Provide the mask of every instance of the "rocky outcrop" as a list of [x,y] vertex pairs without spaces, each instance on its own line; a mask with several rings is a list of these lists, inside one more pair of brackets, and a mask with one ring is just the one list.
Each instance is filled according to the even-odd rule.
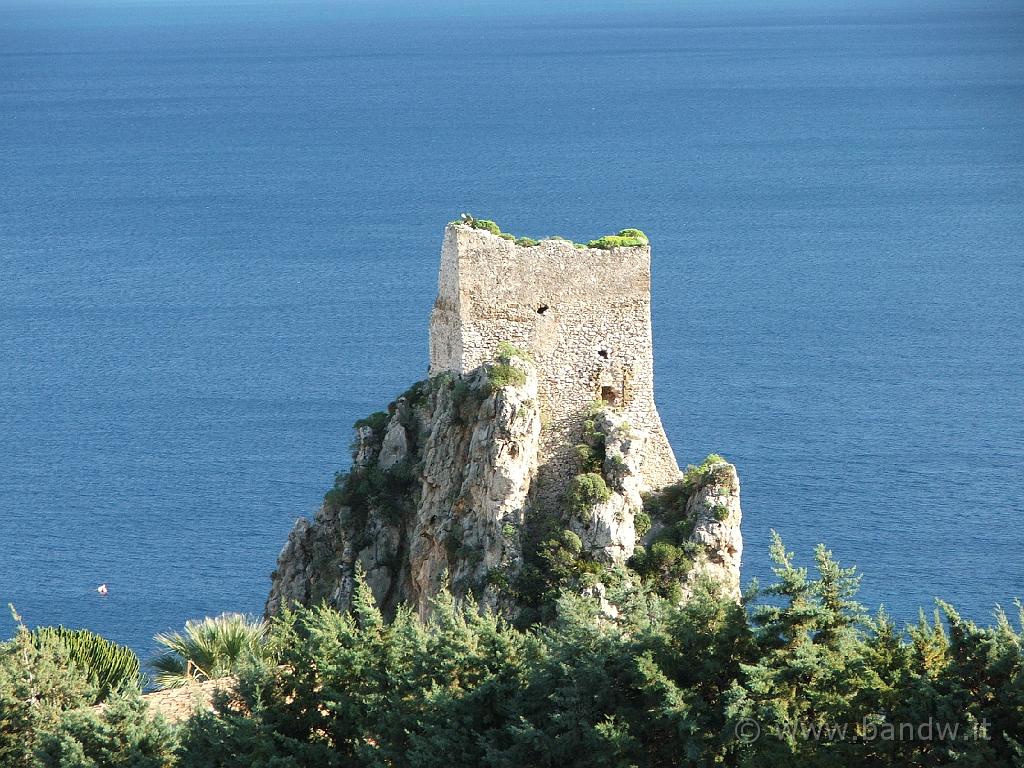
[[606,576],[620,583],[642,580],[664,595],[684,599],[703,578],[716,581],[729,595],[738,596],[741,547],[739,485],[734,468],[716,455],[681,474],[654,403],[650,305],[650,252],[646,236],[634,229],[584,245],[560,240],[520,241],[500,231],[496,224],[466,216],[446,227],[436,301],[430,323],[430,379],[415,385],[383,411],[357,422],[351,470],[338,476],[312,521],[298,520],[279,557],[265,611],[273,615],[289,604],[329,603],[346,610],[360,573],[386,614],[407,603],[425,617],[438,590],[448,586],[456,598],[473,595],[478,602],[526,621],[543,620],[561,589],[575,589],[603,596]]
[[459,386],[441,388],[421,461],[421,495],[415,514],[409,550],[410,589],[405,597],[423,616],[429,609],[429,601],[449,579],[457,594],[473,591],[486,603],[497,606],[501,597],[488,578],[493,570],[517,571],[521,558],[519,531],[523,523],[531,482],[536,472],[540,429],[536,376],[533,367],[520,360],[509,359],[500,364],[522,373],[522,382],[495,389],[488,380],[489,368],[483,367],[460,384],[471,392],[484,393],[481,400],[459,395]]
[[648,490],[643,480],[642,463],[648,433],[634,429],[624,417],[607,408],[593,413],[591,429],[599,444],[600,473],[610,492],[606,500],[598,502],[580,514],[571,515],[569,528],[580,537],[584,552],[598,562],[622,565],[633,555],[636,542],[635,518],[643,509],[642,493]]
[[[506,355],[462,377],[444,374],[414,386],[382,412],[357,423],[351,471],[339,475],[313,520],[299,519],[281,552],[265,611],[272,615],[288,604],[329,603],[343,610],[349,607],[357,574],[360,570],[379,605],[389,614],[400,604],[410,605],[423,617],[429,613],[433,596],[448,586],[457,598],[472,594],[477,601],[514,618],[535,596],[520,577],[552,578],[551,559],[562,557],[558,579],[565,580],[565,557],[577,563],[576,572],[594,574],[612,568],[638,579],[675,583],[674,593],[685,599],[701,578],[716,580],[727,595],[738,596],[741,549],[739,483],[733,466],[715,456],[660,493],[645,485],[643,467],[647,435],[612,407],[595,407],[581,420],[586,443],[576,446],[579,473],[564,490],[561,510],[553,516],[548,503],[538,504],[534,494],[543,432],[534,366],[526,359]],[[669,569],[663,565],[664,553],[680,553]],[[581,588],[594,592],[592,577]]]
[[690,541],[696,544],[693,565],[683,585],[684,596],[690,594],[698,580],[707,579],[717,584],[724,593],[736,599],[740,598],[740,566],[742,551],[740,492],[739,479],[735,467],[723,460],[710,463],[700,475],[686,505],[686,518],[694,522]]
[[422,616],[429,612],[431,598],[447,584],[458,597],[470,593],[485,604],[505,608],[509,600],[495,585],[492,573],[517,573],[521,563],[520,534],[532,480],[536,472],[540,427],[535,370],[525,361],[508,357],[464,377],[440,376],[419,384],[391,405],[387,413],[358,426],[352,470],[337,481],[312,522],[298,521],[280,555],[266,609],[271,615],[288,603],[308,604],[325,600],[343,609],[349,605],[357,563],[379,604],[389,613],[400,603],[412,605]]

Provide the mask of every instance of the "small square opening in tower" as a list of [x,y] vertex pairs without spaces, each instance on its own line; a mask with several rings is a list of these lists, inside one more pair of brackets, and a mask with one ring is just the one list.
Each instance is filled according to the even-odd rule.
[[610,405],[616,405],[618,401],[618,394],[615,387],[606,385],[601,387],[601,398],[604,403]]
[[542,304],[537,307],[537,313],[541,315],[545,315],[550,307],[546,304]]

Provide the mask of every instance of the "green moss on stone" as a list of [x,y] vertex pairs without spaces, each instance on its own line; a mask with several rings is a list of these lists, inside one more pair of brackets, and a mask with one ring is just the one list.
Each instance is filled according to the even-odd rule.
[[477,229],[482,229],[491,233],[499,236],[502,234],[499,226],[493,220],[479,219],[472,220],[471,226]]
[[607,235],[587,243],[587,247],[606,250],[618,247],[637,247],[649,245],[649,240],[643,232],[637,229],[625,229],[620,231],[617,235]]
[[[649,245],[648,237],[640,230],[633,228],[622,229],[617,235],[608,235],[585,243],[578,243],[564,237],[555,235],[549,236],[545,240],[556,240],[570,243],[577,249],[584,250],[588,248],[605,249],[620,247],[635,247]],[[487,219],[478,219],[468,214],[464,214],[462,220],[453,222],[489,232],[522,247],[534,247],[539,245],[541,241],[530,237],[518,237],[510,233],[503,232],[495,221]]]

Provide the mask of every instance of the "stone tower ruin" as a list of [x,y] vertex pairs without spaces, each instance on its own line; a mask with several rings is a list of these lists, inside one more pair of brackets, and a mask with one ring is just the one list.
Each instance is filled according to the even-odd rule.
[[[382,411],[358,422],[351,470],[338,474],[313,520],[298,520],[278,560],[266,606],[268,617],[290,604],[313,605],[323,601],[347,611],[361,570],[378,605],[389,616],[406,604],[426,619],[440,590],[448,588],[457,599],[472,594],[479,605],[532,622],[539,615],[534,580],[561,587],[563,578],[540,567],[550,546],[585,569],[589,592],[590,577],[605,572],[588,564],[629,566],[638,544],[651,545],[669,521],[652,505],[645,531],[637,529],[645,494],[682,479],[654,403],[650,299],[650,251],[645,238],[625,235],[601,243],[644,242],[639,247],[585,248],[555,238],[523,246],[490,231],[459,223],[448,225],[442,249],[438,297],[430,321],[430,383],[418,382]],[[712,455],[673,496],[672,519],[684,518],[688,525],[671,529],[672,538],[686,532],[686,552],[693,564],[678,580],[684,598],[706,577],[722,584],[725,593],[738,598],[741,551],[739,481],[734,466]],[[505,342],[524,350],[532,363],[501,347]]]
[[565,240],[549,239],[527,248],[489,232],[455,222],[446,228],[441,257],[438,295],[430,320],[430,374],[464,374],[494,358],[499,344],[506,341],[528,351],[537,369],[540,406],[544,422],[540,452],[540,495],[554,497],[580,466],[573,447],[582,440],[583,423],[596,401],[611,406],[627,418],[631,426],[646,433],[642,475],[649,488],[658,488],[679,479],[679,470],[654,402],[652,337],[650,309],[650,246],[603,249],[579,248]]

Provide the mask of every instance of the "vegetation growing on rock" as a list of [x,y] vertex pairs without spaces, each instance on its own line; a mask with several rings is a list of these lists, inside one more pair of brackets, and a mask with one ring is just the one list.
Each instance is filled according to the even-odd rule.
[[607,235],[595,240],[589,241],[586,247],[606,250],[619,247],[634,247],[645,246],[649,244],[649,240],[643,232],[637,229],[625,229],[620,231],[617,235]]
[[611,492],[605,480],[600,473],[593,472],[587,472],[576,476],[572,479],[566,493],[566,500],[570,513],[580,515],[597,504],[607,501],[611,497]]
[[417,482],[414,464],[409,461],[401,461],[383,470],[377,465],[353,467],[349,472],[336,474],[335,484],[325,495],[325,504],[338,511],[345,510],[348,524],[357,529],[362,529],[366,524],[371,510],[376,509],[383,512],[389,519],[396,519],[409,510],[414,498]]
[[[644,498],[644,516],[637,527],[638,537],[644,537],[655,525],[658,529],[646,546],[638,547],[628,564],[655,592],[664,597],[678,600],[681,596],[681,585],[690,571],[699,548],[692,540],[696,520],[687,514],[687,503],[699,485],[718,481],[717,467],[729,468],[726,460],[718,454],[710,454],[700,465],[687,467],[682,480]],[[710,509],[712,516],[721,523],[728,517],[728,508],[719,504]],[[721,482],[728,483],[729,473],[723,471]],[[732,489],[723,488],[727,493]]]
[[507,341],[503,341],[498,344],[496,351],[496,359],[503,360],[517,359],[529,361],[532,358],[529,352]]
[[514,360],[529,360],[529,354],[508,342],[500,343],[496,352],[496,360],[487,366],[487,378],[490,389],[500,389],[507,386],[513,386],[520,387],[526,384],[527,374],[523,368],[515,364]]
[[382,433],[386,426],[391,416],[385,411],[378,411],[358,420],[352,426],[357,430],[364,428],[368,428],[375,433]]
[[606,436],[596,427],[596,414],[598,409],[593,408],[583,423],[583,436],[585,441],[583,445],[577,446],[576,450],[581,462],[584,472],[601,472],[606,456]]
[[579,243],[561,236],[553,235],[541,240],[528,237],[519,237],[502,231],[495,221],[484,219],[477,219],[469,214],[462,214],[461,220],[452,223],[462,224],[489,232],[522,247],[535,247],[545,240],[557,240],[566,242],[578,249],[592,248],[606,250],[619,247],[637,247],[649,245],[649,241],[646,235],[639,229],[629,228],[620,231],[614,235],[606,235],[585,243]]
[[[683,489],[686,494],[692,493],[697,484],[713,476],[717,468],[721,465],[728,464],[727,460],[718,454],[713,453],[708,455],[700,465],[688,465],[684,472],[683,485]],[[729,482],[723,478],[723,482]]]

